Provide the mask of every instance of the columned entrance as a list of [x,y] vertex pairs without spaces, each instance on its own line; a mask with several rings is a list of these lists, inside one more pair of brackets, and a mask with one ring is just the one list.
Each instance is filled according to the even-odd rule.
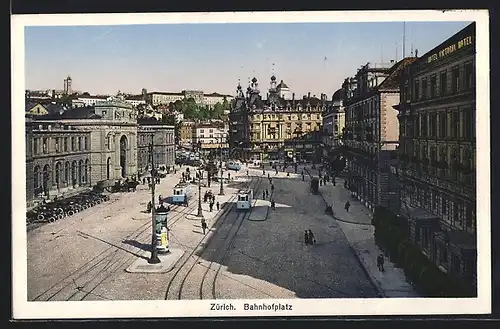
[[127,173],[126,162],[127,164],[127,147],[128,141],[126,136],[124,134],[120,139],[120,158],[121,174],[123,178],[125,178]]

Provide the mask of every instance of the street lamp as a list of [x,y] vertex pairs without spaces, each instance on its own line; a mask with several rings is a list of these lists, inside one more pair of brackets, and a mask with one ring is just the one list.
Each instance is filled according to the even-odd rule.
[[[198,202],[198,206],[197,217],[201,218],[203,221],[203,216],[201,198],[201,184],[202,172],[200,168],[197,170],[199,171],[198,190],[199,198]],[[198,153],[201,159],[201,141],[198,141],[197,145],[198,147]]]
[[147,262],[150,264],[157,264],[161,262],[158,256],[157,248],[156,229],[156,223],[155,200],[155,176],[154,161],[154,157],[153,150],[154,152],[153,134],[151,137],[151,142],[149,146],[150,159],[151,169],[151,179],[152,183],[151,188],[152,192],[151,197],[152,229],[151,255]]
[[220,196],[224,195],[223,184],[223,176],[222,159],[222,147],[223,137],[222,134],[220,138],[221,140],[221,141],[219,145],[220,151],[220,190],[219,194]]

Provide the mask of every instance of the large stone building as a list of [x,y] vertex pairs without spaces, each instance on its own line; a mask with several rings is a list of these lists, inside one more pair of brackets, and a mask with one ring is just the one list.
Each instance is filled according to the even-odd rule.
[[201,122],[193,126],[192,133],[193,133],[192,140],[192,145],[201,145],[201,150],[208,151],[221,148],[226,150],[228,147],[227,141],[228,137],[228,126],[223,121],[217,120],[213,120],[211,121]]
[[35,197],[40,196],[49,197],[77,190],[81,187],[91,186],[102,181],[112,181],[135,175],[137,171],[137,121],[136,112],[131,105],[117,100],[113,100],[97,104],[93,107],[83,107],[66,110],[62,108],[60,112],[38,117],[32,121],[33,131],[33,165]]
[[137,121],[138,125],[137,148],[137,162],[138,170],[140,174],[151,168],[150,163],[150,146],[153,142],[153,159],[155,167],[162,165],[164,165],[170,168],[175,164],[175,145],[174,126],[166,125],[160,121],[153,118],[139,118]]
[[193,130],[195,127],[195,122],[191,121],[183,121],[180,123],[179,134],[179,143],[182,145],[190,145],[192,144],[193,136]]
[[251,84],[247,89],[247,96],[244,96],[241,85],[237,86],[237,95],[234,101],[229,115],[231,148],[238,148],[240,157],[250,159],[263,161],[286,157],[293,158],[298,161],[303,160],[314,160],[319,158],[321,142],[321,136],[322,112],[329,103],[326,99],[326,95],[321,95],[321,99],[308,95],[296,101],[294,93],[289,101],[280,96],[276,83],[276,77],[272,75],[267,99],[263,100],[260,94],[257,79],[253,78]]
[[31,117],[25,117],[25,131],[26,165],[26,194],[27,206],[30,207],[34,197],[33,164],[33,130],[32,121]]
[[408,219],[411,239],[421,248],[422,252],[438,266],[442,271],[476,284],[476,139],[475,121],[476,104],[475,81],[475,24],[473,23],[424,55],[407,67],[401,80],[401,92],[400,104],[395,107],[399,110],[400,136],[399,161],[399,174],[401,182],[401,214]]
[[405,58],[397,63],[388,65],[373,65],[369,63],[361,67],[353,78],[346,79],[343,84],[344,94],[344,104],[346,115],[345,127],[343,133],[343,146],[347,160],[347,167],[349,174],[349,187],[355,196],[370,209],[374,210],[376,206],[387,206],[395,196],[390,193],[390,163],[397,156],[396,151],[399,141],[399,128],[396,110],[392,107],[399,103],[399,78],[402,71],[406,66],[415,60],[415,58]]
[[328,158],[332,150],[338,148],[341,144],[342,131],[345,126],[345,113],[343,104],[344,96],[344,89],[339,89],[333,94],[331,103],[324,111],[322,115],[323,123],[323,142],[324,146],[323,153],[324,158]]
[[229,104],[232,100],[234,96],[215,93],[206,94],[202,91],[194,90],[184,90],[181,92],[155,92],[147,93],[147,102],[153,106],[166,105],[173,103],[179,100],[187,99],[192,98],[198,104],[207,106],[211,108],[218,103],[223,104],[226,100]]

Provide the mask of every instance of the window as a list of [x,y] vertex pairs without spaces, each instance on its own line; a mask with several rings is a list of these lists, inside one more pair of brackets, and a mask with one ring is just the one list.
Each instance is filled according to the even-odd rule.
[[476,136],[474,136],[475,121],[474,114],[472,109],[467,109],[463,111],[463,124],[464,122],[463,129],[463,137],[468,140],[472,139]]
[[76,146],[76,142],[75,137],[71,137],[71,151],[74,151],[76,149],[75,144]]
[[468,229],[473,228],[474,224],[474,220],[473,216],[472,205],[469,204],[465,206],[465,228]]
[[43,144],[42,146],[44,155],[46,153],[48,153],[48,140],[47,138],[43,138]]
[[409,87],[407,83],[406,83],[404,87],[403,94],[404,101],[406,102],[410,101]]
[[452,132],[451,137],[453,138],[457,138],[459,137],[460,127],[459,112],[457,111],[453,111],[452,113],[451,130]]
[[431,98],[436,96],[437,83],[437,79],[435,75],[434,75],[432,76],[431,77],[430,84],[431,84],[430,88],[431,88],[430,92],[430,96]]
[[78,137],[78,151],[82,151],[83,150],[82,137]]
[[439,254],[438,252],[439,257],[438,262],[439,265],[446,269],[448,268],[448,251],[445,246],[441,245],[439,249]]
[[420,89],[419,91],[420,86],[420,82],[419,80],[415,80],[414,91],[414,96],[416,101],[418,101],[420,96]]
[[459,69],[458,67],[454,67],[452,70],[452,92],[455,93],[459,91],[460,89],[460,80]]
[[423,78],[425,79],[422,79],[422,99],[426,99],[428,94],[428,85],[427,78]]
[[428,137],[428,118],[427,114],[423,114],[421,117],[421,133],[422,137]]
[[59,138],[55,138],[55,149],[58,154],[60,152],[59,143]]
[[468,89],[473,88],[474,84],[474,75],[473,66],[472,62],[470,62],[465,64],[465,70],[464,68],[465,78],[465,89]]
[[443,112],[439,114],[439,137],[442,138],[446,138],[447,136],[447,113],[445,112]]
[[33,152],[35,155],[39,153],[39,140],[38,138],[34,138],[33,141]]
[[440,73],[440,93],[441,95],[445,95],[447,90],[447,73],[448,72],[444,71]]
[[437,137],[437,115],[436,113],[433,113],[429,114],[429,119],[430,133],[430,137]]
[[84,140],[85,150],[89,150],[90,148],[89,141],[88,137],[84,137]]

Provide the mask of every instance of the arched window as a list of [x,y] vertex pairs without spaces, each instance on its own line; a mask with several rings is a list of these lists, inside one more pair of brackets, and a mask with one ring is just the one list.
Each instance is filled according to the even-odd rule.
[[34,171],[34,177],[33,175],[34,181],[34,189],[36,190],[40,187],[41,183],[40,178],[40,168],[39,166],[35,166]]
[[87,158],[85,161],[84,178],[84,182],[87,183],[89,182],[89,172],[90,170],[89,165],[89,161]]
[[78,167],[78,182],[80,185],[83,181],[83,160],[79,160]]
[[50,187],[50,169],[49,165],[45,165],[43,169],[43,173],[42,177],[43,181],[42,182],[43,186],[43,190],[46,194],[47,193]]
[[78,182],[77,177],[77,162],[73,160],[71,168],[72,186],[74,187],[77,183]]
[[62,174],[62,166],[61,162],[57,162],[55,168],[55,179],[56,185],[59,190],[60,187],[60,177]]
[[64,183],[67,184],[69,183],[70,179],[70,163],[68,162],[65,163],[64,174]]
[[107,179],[110,179],[111,173],[111,158],[110,156],[107,160]]

